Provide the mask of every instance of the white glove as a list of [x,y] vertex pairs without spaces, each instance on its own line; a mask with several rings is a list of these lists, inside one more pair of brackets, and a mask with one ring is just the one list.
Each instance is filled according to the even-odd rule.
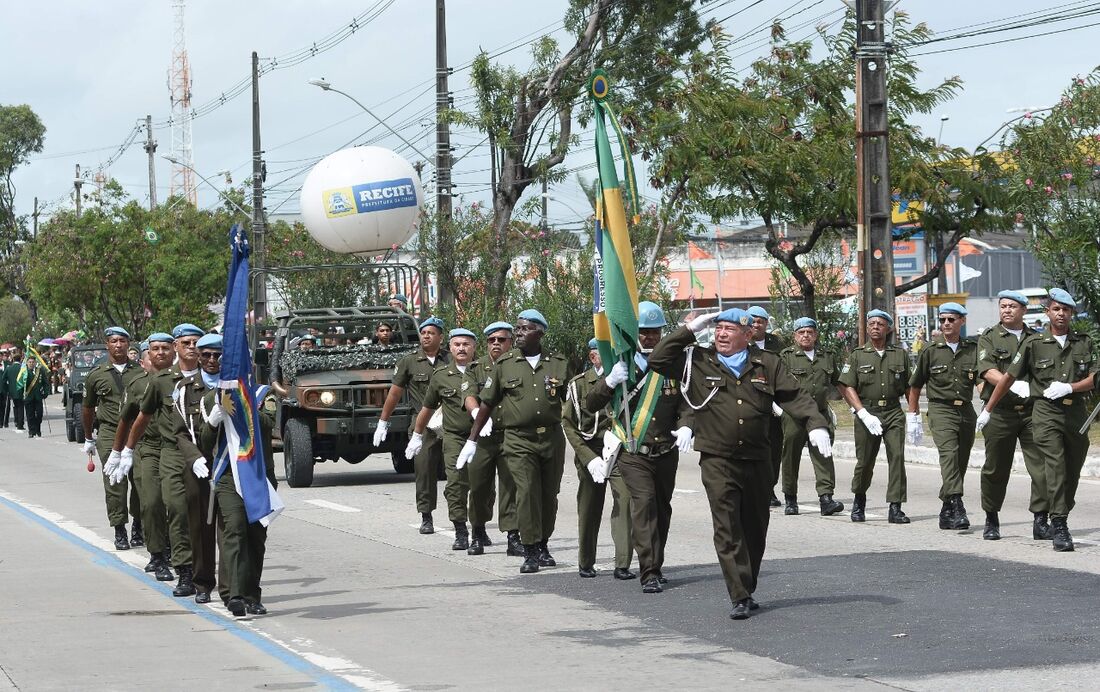
[[783,414],[783,409],[776,403],[772,401],[772,410],[773,416],[777,417],[781,417]]
[[192,469],[195,476],[200,479],[204,479],[209,477],[209,470],[205,458],[201,457],[193,461]]
[[881,421],[873,415],[864,407],[857,412],[857,416],[863,423],[867,429],[872,435],[881,436],[883,432]]
[[124,448],[120,454],[120,459],[117,467],[111,477],[111,484],[116,485],[122,481],[127,476],[133,465],[133,450],[129,448]]
[[94,439],[86,439],[83,447],[83,451],[84,455],[88,456],[96,454],[96,444]]
[[405,458],[411,460],[421,451],[423,444],[423,438],[422,434],[414,432],[411,437],[405,449]]
[[468,440],[464,443],[456,462],[456,469],[462,469],[473,460],[477,449],[475,441]]
[[817,428],[809,431],[808,436],[809,442],[820,452],[823,457],[831,457],[831,441],[827,428]]
[[1055,381],[1048,386],[1043,392],[1043,396],[1050,400],[1054,400],[1062,398],[1072,393],[1072,385],[1064,382]]
[[438,432],[442,430],[443,422],[443,408],[439,408],[434,411],[427,424],[427,427],[432,430]]
[[980,431],[987,425],[990,420],[990,414],[988,410],[982,409],[981,413],[978,416],[976,422],[976,431]]
[[609,469],[611,461],[617,457],[622,447],[622,441],[610,430],[606,430],[603,434],[603,442],[601,456],[606,463]]
[[602,458],[595,458],[587,464],[587,468],[590,475],[595,483],[600,484],[604,483],[606,479],[605,473],[606,465]]
[[491,435],[493,431],[493,421],[491,417],[486,420],[486,422],[479,433],[479,437],[487,437]]
[[688,426],[683,426],[672,432],[674,433],[675,443],[680,452],[686,453],[691,450],[693,441],[693,432]]
[[373,447],[379,447],[386,439],[388,434],[389,424],[387,420],[379,420],[377,426],[373,439]]
[[834,428],[838,425],[837,416],[830,406],[828,410],[829,416],[831,423]]
[[612,368],[609,373],[605,378],[605,382],[609,388],[614,389],[623,383],[627,381],[629,372],[626,362],[619,360]]
[[105,476],[112,477],[117,468],[118,468],[121,457],[120,452],[112,450],[109,455],[107,462],[103,467],[103,472]]
[[1010,386],[1009,391],[1018,396],[1024,398],[1030,398],[1030,386],[1027,381],[1017,380]]
[[720,313],[721,312],[713,312],[696,317],[687,325],[692,332],[697,333],[701,332],[707,328]]
[[221,426],[225,418],[225,412],[219,402],[215,402],[214,406],[210,412],[206,420],[210,426],[215,427]]
[[915,413],[907,412],[906,416],[907,420],[907,441],[911,444],[919,444],[923,439],[924,433],[920,412]]

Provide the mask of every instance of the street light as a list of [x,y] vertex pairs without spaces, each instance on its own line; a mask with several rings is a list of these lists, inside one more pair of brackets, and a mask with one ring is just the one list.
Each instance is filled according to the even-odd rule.
[[324,78],[308,80],[308,84],[318,87],[325,91],[331,91],[343,95],[352,101],[357,105],[365,112],[384,126],[387,130],[420,156],[426,161],[431,161],[430,157],[422,152],[387,123],[376,115],[358,100],[349,94],[333,87],[330,82],[326,81]]
[[942,114],[940,117],[940,125],[938,134],[936,140],[936,146],[938,147],[942,140],[942,135],[944,124],[948,121],[950,116],[946,114]]
[[[245,216],[250,216],[250,213],[246,211],[241,207],[232,199],[225,194],[222,190],[218,188],[199,172],[191,166],[169,155],[161,155],[164,159],[175,165],[183,166],[197,175],[204,182],[213,189],[226,201]],[[218,174],[225,174],[228,176],[229,171],[219,171]]]

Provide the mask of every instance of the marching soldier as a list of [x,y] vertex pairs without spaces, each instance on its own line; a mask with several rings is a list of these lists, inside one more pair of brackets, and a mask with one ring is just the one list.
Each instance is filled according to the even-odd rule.
[[[81,415],[85,438],[83,451],[86,456],[99,455],[104,473],[102,478],[108,519],[115,532],[115,550],[123,550],[144,545],[139,494],[132,470],[116,484],[111,483],[111,475],[117,468],[118,458],[112,459],[112,453],[126,395],[127,388],[132,380],[142,372],[128,357],[130,334],[122,327],[110,327],[105,330],[108,360],[94,368],[85,379]],[[133,518],[131,536],[127,540],[127,492],[129,488],[129,513]],[[96,419],[99,423],[98,438],[93,431]]]
[[0,348],[0,428],[7,428],[10,414],[10,394],[7,383],[6,370],[9,360],[8,348]]
[[893,329],[893,318],[883,310],[868,311],[866,319],[868,342],[853,351],[842,370],[840,381],[844,388],[842,393],[860,421],[854,431],[857,460],[852,483],[854,498],[851,518],[853,522],[865,522],[866,493],[871,484],[875,462],[881,443],[885,441],[888,464],[888,479],[887,500],[889,504],[888,523],[905,524],[911,522],[900,507],[907,500],[904,449],[906,420],[898,400],[905,395],[910,377],[909,357],[903,350],[886,342]]
[[469,329],[455,328],[448,334],[451,363],[433,373],[429,382],[405,452],[406,459],[414,459],[422,448],[429,421],[437,409],[442,409],[442,444],[442,452],[447,478],[444,493],[455,534],[452,550],[468,550],[470,554],[481,554],[487,537],[484,524],[474,524],[472,546],[466,523],[468,517],[469,483],[467,465],[458,463],[458,455],[468,435],[472,420],[470,412],[477,409],[476,393],[477,384],[471,362],[476,352],[476,337]]
[[[695,450],[699,451],[702,480],[708,496],[714,527],[714,544],[733,606],[729,617],[739,620],[748,618],[750,611],[758,607],[752,597],[757,585],[769,520],[769,492],[775,481],[770,459],[770,447],[780,442],[768,438],[774,401],[810,429],[809,440],[825,456],[832,455],[827,423],[808,394],[802,391],[777,354],[757,349],[752,342],[751,317],[744,311],[737,308],[701,316],[661,340],[649,356],[649,367],[668,378],[681,378],[684,400],[693,410]],[[694,337],[712,322],[716,322],[713,348],[696,345]]]
[[608,377],[597,381],[587,395],[588,410],[609,405],[615,388],[626,382],[628,366],[637,372],[635,389],[629,393],[631,405],[630,435],[636,442],[635,450],[621,449],[617,462],[630,496],[630,508],[633,541],[638,556],[643,593],[661,593],[667,580],[662,571],[672,511],[671,503],[680,452],[690,450],[693,432],[690,426],[691,410],[682,400],[677,380],[666,377],[650,368],[649,358],[668,323],[663,312],[654,302],[642,301],[639,305],[638,351],[631,365],[616,363]]
[[1079,431],[1089,415],[1084,404],[1088,394],[1096,388],[1098,367],[1094,354],[1094,344],[1088,335],[1071,329],[1070,323],[1076,309],[1076,301],[1064,289],[1050,289],[1047,314],[1050,319],[1050,332],[1032,336],[1024,342],[977,419],[977,429],[981,430],[991,420],[991,413],[1017,379],[1028,381],[1033,402],[1032,422],[1035,439],[1043,441],[1039,449],[1044,457],[1050,496],[1050,520],[1053,536],[1052,544],[1055,551],[1064,552],[1073,551],[1074,547],[1068,524],[1068,516],[1075,503],[1075,496],[1089,443],[1089,437]]
[[504,429],[503,455],[516,483],[518,521],[526,559],[519,571],[524,574],[537,572],[541,566],[555,566],[556,562],[548,550],[548,542],[555,528],[558,495],[564,464],[565,440],[561,425],[561,408],[569,378],[567,362],[563,356],[543,349],[542,339],[549,322],[538,310],[529,309],[521,312],[515,326],[516,348],[501,358],[483,388],[479,410],[468,439],[458,458],[464,464],[474,457],[479,434],[497,407],[501,408],[501,425]]
[[22,348],[16,345],[11,347],[10,352],[11,357],[4,372],[11,405],[14,415],[16,430],[24,431],[24,423],[25,409],[21,391],[18,385],[18,374],[22,365]]
[[[982,507],[987,515],[983,535],[984,540],[1000,540],[999,512],[1002,508],[1013,463],[1017,441],[1020,445],[1031,482],[1030,510],[1033,514],[1033,540],[1052,540],[1048,518],[1049,500],[1044,462],[1033,436],[1032,405],[1029,382],[1018,380],[1009,387],[1009,392],[991,412],[990,419],[983,432],[986,459],[981,474],[981,489]],[[978,342],[978,376],[987,383],[982,389],[982,400],[986,403],[1025,339],[1036,333],[1024,323],[1023,319],[1029,300],[1019,292],[1007,290],[998,294],[1000,324],[983,332]]]
[[41,438],[41,428],[44,412],[44,401],[51,392],[51,371],[32,354],[28,353],[25,360],[25,365],[27,372],[25,383],[19,388],[23,403],[27,430],[29,438]]
[[[779,337],[767,331],[770,324],[770,315],[762,306],[750,306],[747,311],[752,321],[752,339],[758,349],[770,351],[778,356],[786,346]],[[773,487],[770,500],[770,507],[777,507],[782,506],[775,494],[774,486],[779,483],[782,458],[782,446],[778,444],[773,444],[769,454],[774,475]],[[775,414],[774,419],[769,421],[769,438],[774,441],[780,441],[783,437],[783,428],[780,414]]]
[[919,409],[919,398],[922,387],[928,386],[928,415],[934,441],[939,452],[942,482],[939,496],[943,503],[939,517],[939,528],[943,530],[968,530],[970,525],[962,499],[964,479],[974,441],[976,416],[971,402],[978,371],[978,348],[974,342],[960,339],[968,311],[958,303],[948,302],[939,307],[938,316],[941,337],[922,349],[909,382],[907,425],[907,436],[914,445],[923,440],[923,429]]
[[[504,432],[501,426],[501,412],[495,409],[493,414],[480,432],[476,455],[469,466],[470,496],[470,519],[473,524],[485,525],[492,518],[494,498],[494,480],[499,478],[498,529],[507,535],[507,555],[525,557],[516,511],[516,490],[509,466],[503,458],[502,447]],[[513,349],[513,326],[507,322],[499,321],[487,326],[483,331],[487,341],[487,356],[472,364],[478,384],[478,397],[496,365],[505,354]],[[486,547],[491,545],[486,534],[482,542]]]
[[[419,328],[420,349],[403,357],[397,362],[392,383],[382,410],[372,442],[377,449],[388,436],[390,416],[407,390],[414,412],[409,427],[410,438],[414,430],[415,418],[421,408],[431,377],[435,371],[447,367],[451,361],[448,354],[441,350],[443,323],[439,318],[430,317],[421,323]],[[442,450],[442,438],[431,429],[426,429],[422,446],[414,461],[416,505],[422,519],[420,534],[434,534],[432,514],[437,505],[439,473],[443,463]]]
[[[589,341],[589,359],[592,367],[569,381],[566,401],[563,406],[562,424],[565,435],[573,449],[578,478],[577,502],[578,506],[578,575],[583,578],[593,578],[597,576],[594,566],[599,531],[607,486],[611,486],[612,495],[611,528],[615,551],[614,578],[624,580],[637,577],[629,569],[632,553],[630,494],[621,472],[621,464],[615,464],[607,477],[607,463],[603,458],[603,435],[611,426],[610,414],[606,409],[606,402],[590,411],[585,403],[589,395],[605,377],[595,338]],[[626,363],[620,363],[615,366],[623,379],[616,379],[611,387],[617,387],[626,377]]]
[[[788,370],[815,402],[819,412],[830,422],[829,433],[832,441],[835,428],[835,416],[828,404],[828,392],[839,384],[840,367],[834,354],[818,348],[818,336],[817,321],[808,317],[801,317],[793,323],[795,345],[782,350],[781,357]],[[799,468],[803,449],[808,444],[807,430],[791,416],[782,416],[782,467],[785,514],[796,516],[799,512],[797,494]],[[815,446],[809,445],[809,453],[813,464],[821,515],[830,516],[844,511],[844,505],[833,498],[835,483],[835,469],[832,457],[823,457]],[[776,408],[783,410],[773,403],[773,415]]]

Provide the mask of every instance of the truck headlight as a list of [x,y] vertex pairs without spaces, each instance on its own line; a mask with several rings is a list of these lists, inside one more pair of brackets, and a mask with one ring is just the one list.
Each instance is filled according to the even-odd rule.
[[334,392],[330,391],[322,391],[320,395],[319,399],[322,405],[327,406],[331,406],[336,400],[336,396]]

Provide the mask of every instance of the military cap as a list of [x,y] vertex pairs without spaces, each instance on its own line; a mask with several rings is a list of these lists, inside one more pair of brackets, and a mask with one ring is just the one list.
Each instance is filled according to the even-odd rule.
[[766,320],[770,319],[770,315],[768,313],[763,307],[754,305],[749,307],[747,310],[747,314],[752,318],[761,318]]
[[938,314],[953,313],[962,316],[966,316],[968,313],[965,307],[960,304],[953,302],[948,302],[940,306],[938,310]]
[[866,316],[867,321],[875,317],[883,319],[892,327],[894,323],[893,317],[885,311],[880,309],[875,309],[868,312]]
[[448,337],[450,339],[457,337],[468,337],[473,339],[476,341],[477,337],[471,330],[464,328],[458,327],[460,328],[455,328],[450,331]]
[[806,328],[812,328],[817,329],[817,322],[813,318],[807,317],[800,317],[794,321],[793,328],[795,331]]
[[433,316],[431,316],[421,322],[417,331],[422,331],[428,327],[434,327],[441,333],[443,332],[444,324],[440,318]]
[[639,317],[638,320],[638,327],[643,329],[660,328],[666,326],[667,322],[664,313],[658,305],[649,301],[640,301],[638,308]]
[[549,328],[548,322],[541,312],[535,309],[528,309],[521,312],[518,316],[519,319],[522,319],[540,324],[544,330]]
[[596,350],[598,346],[597,345],[597,341],[595,338],[591,338],[588,342],[588,346],[589,350]]
[[106,328],[104,331],[105,336],[109,337],[112,336],[121,336],[129,340],[132,338],[128,331],[121,327],[114,326]]
[[174,343],[176,337],[164,332],[158,332],[150,335],[147,339],[146,343],[151,344],[154,342],[161,342]]
[[396,301],[401,303],[407,306],[409,302],[408,298],[403,294],[399,293],[393,295],[390,299],[390,301]]
[[201,336],[205,335],[205,331],[193,324],[187,323],[182,323],[173,328],[172,335],[175,338],[180,338],[186,336]]
[[139,343],[139,350],[142,354],[143,353],[149,349],[149,342],[150,341],[146,340]]
[[1048,295],[1051,300],[1075,309],[1077,306],[1075,299],[1066,291],[1060,288],[1053,288],[1049,290]]
[[483,333],[486,337],[497,331],[504,330],[513,331],[514,327],[509,323],[502,321],[496,321],[484,328]]
[[732,308],[721,312],[715,318],[714,322],[727,322],[747,326],[751,324],[752,318],[749,312],[738,308]]
[[1002,290],[997,295],[998,299],[1009,299],[1019,303],[1026,308],[1029,304],[1028,298],[1018,291],[1010,290]]
[[200,349],[222,350],[223,346],[223,336],[216,334],[207,334],[199,339],[196,346]]

